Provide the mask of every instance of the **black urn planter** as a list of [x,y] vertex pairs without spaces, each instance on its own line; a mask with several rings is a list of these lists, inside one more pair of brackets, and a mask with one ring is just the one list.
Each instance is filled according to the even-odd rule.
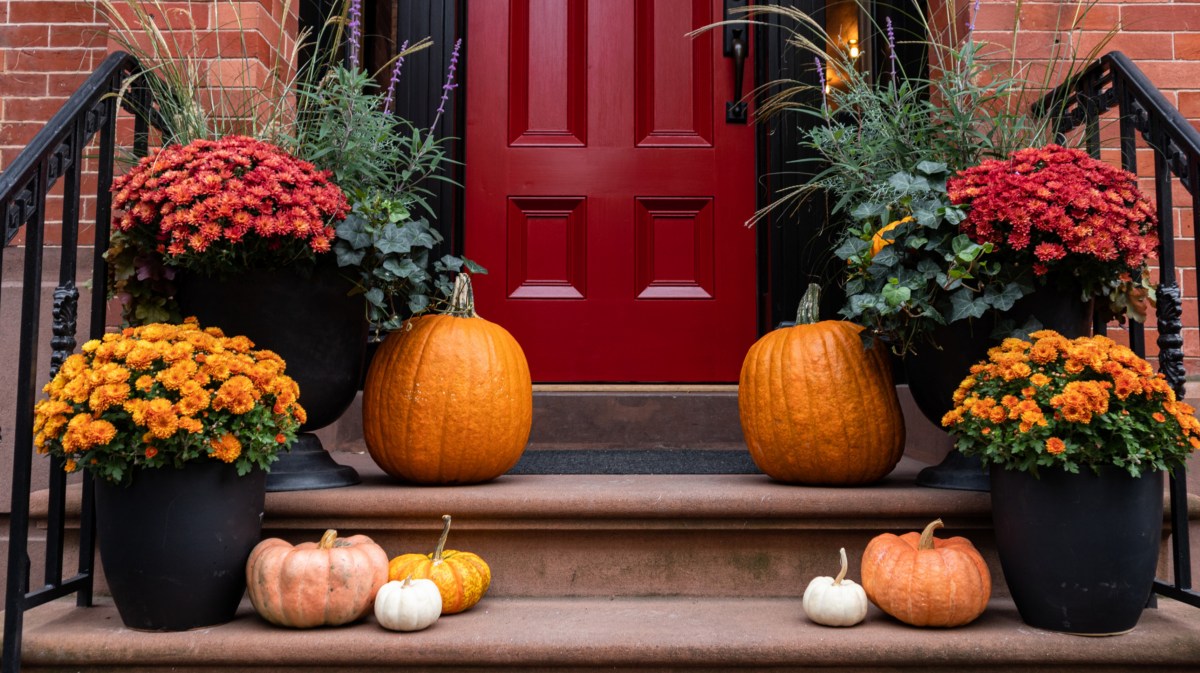
[[[941,419],[953,406],[953,393],[968,374],[971,366],[987,357],[987,351],[1000,342],[991,336],[998,320],[1003,317],[1018,326],[1025,324],[1031,317],[1035,318],[1047,329],[1052,329],[1070,338],[1089,335],[1092,331],[1093,302],[1080,301],[1081,293],[1078,284],[1068,283],[1063,286],[1045,286],[1017,301],[1011,310],[1000,316],[990,313],[977,320],[955,322],[935,329],[932,336],[939,349],[925,344],[918,353],[906,356],[903,363],[904,373],[915,403],[924,415],[936,426],[941,427]],[[977,458],[964,456],[954,449],[941,464],[921,470],[915,482],[920,485],[935,488],[980,491],[989,491],[989,474]]]
[[189,463],[183,469],[163,468],[136,471],[129,487],[96,480],[96,514],[99,551],[106,578],[121,619],[128,628],[153,631],[179,631],[232,621],[245,590],[245,563],[260,538],[265,495],[265,473],[258,469],[239,477],[235,466],[214,460]]
[[245,335],[259,347],[276,351],[287,363],[286,373],[298,382],[301,402],[308,416],[297,440],[273,465],[266,484],[269,492],[339,487],[360,483],[355,469],[335,463],[313,431],[335,422],[353,402],[362,378],[367,336],[363,297],[350,295],[354,285],[329,261],[308,272],[287,269],[275,271],[253,270],[228,278],[212,278],[192,273],[180,273],[176,279],[176,298],[184,316],[197,316],[202,327],[219,326],[228,336]]
[[1043,469],[1038,479],[1027,473],[993,468],[991,472],[993,518],[997,547],[1006,581],[1022,619],[1031,626],[1047,630],[1086,635],[1115,635],[1134,629],[1152,591],[1163,525],[1163,474],[1157,471],[1135,479],[1122,469],[1106,466],[1097,474],[1085,467],[1076,475],[1060,469]]

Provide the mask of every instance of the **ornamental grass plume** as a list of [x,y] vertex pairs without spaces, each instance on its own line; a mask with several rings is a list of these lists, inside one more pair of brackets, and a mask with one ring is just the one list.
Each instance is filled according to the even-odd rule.
[[1200,447],[1200,425],[1191,406],[1179,400],[1162,373],[1155,374],[1151,365],[1131,350],[1102,335],[1071,340],[1049,329],[1031,333],[1031,342],[1011,337],[989,351],[987,360],[974,365],[953,396],[955,406],[942,419],[942,423],[956,439],[956,448],[965,455],[978,455],[986,465],[1036,473],[1041,468],[1061,468],[1073,473],[1112,464],[1136,477],[1146,472],[1172,469]]
[[218,328],[201,329],[193,317],[178,325],[155,323],[104,335],[83,345],[81,352],[68,356],[44,391],[49,396],[35,405],[34,442],[38,452],[61,458],[67,473],[83,468],[108,481],[128,484],[135,469],[181,467],[186,463],[210,459],[234,464],[240,476],[254,468],[267,469],[279,450],[290,444],[307,415],[298,402],[300,388],[285,372],[286,363],[271,350],[256,350],[253,342],[243,336],[228,337]]

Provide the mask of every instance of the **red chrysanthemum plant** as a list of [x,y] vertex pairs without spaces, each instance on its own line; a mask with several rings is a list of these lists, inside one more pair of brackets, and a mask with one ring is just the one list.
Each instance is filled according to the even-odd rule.
[[345,218],[350,209],[343,191],[329,180],[331,175],[267,142],[241,136],[228,136],[217,140],[199,139],[187,145],[167,146],[140,160],[132,170],[113,181],[113,238],[108,260],[113,264],[113,290],[126,303],[125,319],[137,323],[176,318],[167,309],[162,281],[171,277],[172,269],[198,270],[213,276],[253,268],[277,268],[314,259],[330,251],[335,234],[333,223]]
[[959,228],[977,243],[992,243],[999,257],[1009,261],[1011,267],[1031,270],[1034,282],[1045,282],[1048,277],[1072,277],[1081,285],[1084,297],[1109,296],[1111,312],[1144,321],[1150,291],[1148,262],[1155,257],[1158,241],[1155,210],[1138,188],[1134,174],[1093,158],[1081,150],[1052,145],[1015,151],[1006,159],[989,160],[961,172],[947,182],[948,195],[953,203],[968,206],[968,215]]

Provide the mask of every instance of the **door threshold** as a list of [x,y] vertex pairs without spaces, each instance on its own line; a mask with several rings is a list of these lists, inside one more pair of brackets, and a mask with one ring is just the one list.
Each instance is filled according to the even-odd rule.
[[603,393],[712,393],[716,392],[729,393],[736,393],[738,384],[664,384],[660,383],[650,384],[608,384],[586,383],[544,383],[532,385],[534,393],[543,392],[559,393],[570,392]]

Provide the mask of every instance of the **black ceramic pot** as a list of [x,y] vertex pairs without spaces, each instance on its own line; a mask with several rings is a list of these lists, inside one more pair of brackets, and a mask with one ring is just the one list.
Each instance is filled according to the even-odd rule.
[[331,262],[320,265],[310,273],[255,270],[223,280],[194,274],[180,274],[176,280],[176,297],[184,316],[196,316],[202,326],[219,326],[228,336],[246,335],[259,347],[276,351],[287,363],[286,371],[300,386],[300,402],[309,417],[296,444],[273,465],[267,484],[268,492],[338,487],[360,482],[353,468],[336,464],[312,432],[336,421],[352,403],[361,382],[367,337],[364,302],[361,296],[349,296],[353,286]]
[[[933,334],[933,340],[940,348],[923,345],[918,353],[905,356],[904,373],[915,403],[925,416],[936,426],[941,427],[941,419],[953,406],[953,393],[968,374],[972,365],[986,358],[988,349],[1000,343],[991,336],[999,319],[1004,318],[1019,326],[1034,317],[1045,327],[1072,338],[1092,334],[1093,302],[1081,302],[1078,284],[1067,286],[1047,285],[1018,301],[1010,311],[1001,316],[989,314],[978,320],[956,322],[937,328]],[[922,470],[916,481],[920,485],[937,488],[982,491],[988,491],[988,473],[977,458],[964,456],[953,450],[941,464]]]
[[96,480],[96,510],[98,545],[105,576],[122,621],[128,628],[155,631],[178,631],[224,623],[232,620],[245,591],[245,565],[251,551],[260,539],[266,476],[260,469],[240,478],[234,466],[213,460],[190,463],[183,469],[162,468],[137,471],[128,488]]
[[1078,475],[1059,470],[1042,470],[1038,479],[1027,473],[993,468],[991,472],[993,521],[997,546],[1006,582],[1023,621],[1032,626],[1047,630],[1089,635],[1114,635],[1134,629],[1150,595],[1156,570],[1163,523],[1163,476],[1160,471],[1135,479],[1122,469],[1105,466],[1098,475],[1085,467]]

